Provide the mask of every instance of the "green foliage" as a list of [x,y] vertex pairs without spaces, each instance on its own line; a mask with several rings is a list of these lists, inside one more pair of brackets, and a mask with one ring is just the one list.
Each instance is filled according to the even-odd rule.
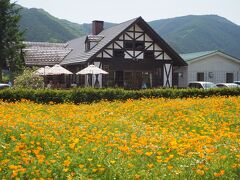
[[[103,100],[109,101],[113,101],[117,100],[124,101],[128,99],[154,98],[180,98],[199,97],[201,98],[213,96],[240,96],[240,88],[219,88],[207,90],[195,89],[157,89],[135,90],[113,89],[102,89],[82,88],[78,88],[67,90],[38,89],[38,90],[29,89],[30,87],[34,88],[37,86],[32,86],[33,82],[27,82],[24,84],[26,89],[5,89],[0,91],[0,99],[7,101],[18,101],[22,99],[25,99],[39,103],[51,103],[49,102],[59,103],[70,102],[75,104],[84,103],[90,103],[97,102]],[[24,87],[22,86],[16,86],[19,87]]]
[[14,88],[21,88],[36,89],[43,88],[44,86],[44,81],[43,77],[40,76],[35,74],[33,69],[27,68],[26,68],[21,75],[17,76],[15,80],[14,81]]
[[10,73],[6,71],[3,71],[2,78],[2,82],[4,83],[8,83],[10,80]]
[[23,64],[23,59],[21,55],[21,49],[24,47],[22,42],[23,38],[22,37],[23,33],[19,30],[19,25],[18,25],[20,18],[19,12],[19,8],[15,7],[15,3],[11,3],[10,0],[1,0],[0,7],[0,60],[0,83],[2,79],[2,69],[7,67],[14,73],[12,74],[21,72],[24,62]]

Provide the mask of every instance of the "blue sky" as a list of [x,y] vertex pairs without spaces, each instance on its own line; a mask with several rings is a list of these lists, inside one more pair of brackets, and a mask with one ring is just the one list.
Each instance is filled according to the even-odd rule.
[[[113,22],[117,23],[125,21],[136,17],[141,16],[147,21],[170,18],[180,16],[190,15],[195,15],[216,14],[220,16],[224,17],[237,24],[240,25],[240,0],[14,0],[19,4],[25,7],[30,8],[34,7],[37,8],[41,8],[45,10],[54,16],[62,19],[66,19],[73,22],[80,23],[88,23],[94,20],[103,20],[107,22]],[[10,1],[14,2],[13,0]]]

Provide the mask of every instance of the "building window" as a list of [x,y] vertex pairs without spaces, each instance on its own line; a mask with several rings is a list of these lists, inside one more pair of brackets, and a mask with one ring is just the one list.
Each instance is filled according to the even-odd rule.
[[234,77],[233,73],[226,73],[226,83],[232,83],[234,78]]
[[124,44],[124,48],[132,50],[134,48],[134,44],[133,41],[125,41]]
[[124,58],[124,51],[122,50],[114,50],[113,52],[113,56],[119,58]]
[[136,41],[135,44],[135,49],[138,50],[144,50],[144,42],[142,41]]
[[124,48],[126,48],[128,50],[133,50],[133,49],[141,51],[142,50],[144,50],[144,42],[142,41],[124,41]]
[[152,51],[146,51],[144,54],[144,58],[154,58],[154,52]]
[[202,72],[198,72],[197,75],[197,81],[204,81],[204,73]]

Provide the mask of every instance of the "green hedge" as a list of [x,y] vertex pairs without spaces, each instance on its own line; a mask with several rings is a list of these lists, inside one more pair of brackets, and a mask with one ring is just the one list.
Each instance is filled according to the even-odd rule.
[[157,89],[135,90],[113,89],[102,89],[80,88],[75,89],[67,90],[57,90],[41,89],[37,90],[25,89],[6,89],[0,90],[0,98],[4,101],[12,102],[19,101],[25,99],[39,103],[49,103],[51,102],[56,103],[60,103],[69,102],[77,104],[82,103],[88,103],[97,102],[101,100],[106,100],[110,101],[117,100],[138,99],[143,98],[161,98],[159,97],[168,98],[180,98],[197,97],[222,96],[240,96],[240,88],[219,88],[207,90],[197,89]]

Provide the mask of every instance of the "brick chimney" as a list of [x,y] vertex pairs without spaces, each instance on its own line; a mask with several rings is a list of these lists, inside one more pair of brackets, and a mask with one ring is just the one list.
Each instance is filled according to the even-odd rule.
[[104,26],[104,21],[98,21],[96,20],[92,22],[92,35],[97,35],[103,30]]

